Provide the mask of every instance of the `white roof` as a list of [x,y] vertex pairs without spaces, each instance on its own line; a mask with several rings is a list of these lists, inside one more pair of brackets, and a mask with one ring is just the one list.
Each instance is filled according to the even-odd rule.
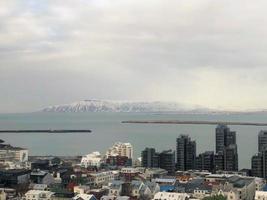
[[91,198],[95,198],[94,195],[84,194],[80,194],[76,195],[74,198],[73,196],[73,200],[77,200],[77,199],[81,198],[85,200],[90,200]]
[[54,193],[49,191],[35,190],[30,190],[24,195],[35,195],[46,194],[47,196],[55,194]]
[[45,184],[34,184],[32,188],[35,190],[43,190],[47,188],[47,185]]
[[174,200],[184,200],[190,197],[188,194],[184,193],[179,193],[163,192],[159,192],[155,194],[154,199],[154,200],[159,199]]

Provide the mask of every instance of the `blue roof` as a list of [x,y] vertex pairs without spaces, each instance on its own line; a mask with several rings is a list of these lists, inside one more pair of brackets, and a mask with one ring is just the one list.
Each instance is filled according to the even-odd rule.
[[175,186],[171,185],[164,185],[160,186],[160,191],[162,192],[166,191],[164,192],[173,191],[175,188]]

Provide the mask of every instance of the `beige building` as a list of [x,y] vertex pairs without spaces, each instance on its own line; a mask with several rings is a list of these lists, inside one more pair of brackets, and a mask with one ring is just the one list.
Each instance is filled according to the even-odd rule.
[[91,173],[90,176],[92,181],[91,185],[96,187],[100,187],[104,185],[107,185],[110,181],[114,180],[115,176],[113,172],[114,171],[103,171],[105,172],[101,172]]
[[51,200],[53,196],[54,193],[49,191],[33,190],[29,190],[25,195],[25,200]]
[[0,160],[5,161],[12,161],[23,162],[27,162],[28,160],[28,150],[23,148],[15,147],[13,147],[9,145],[5,145],[1,147],[0,148]]
[[267,200],[267,192],[265,191],[256,191],[255,196],[255,200]]
[[0,191],[0,200],[6,200],[7,196],[5,192],[4,191]]

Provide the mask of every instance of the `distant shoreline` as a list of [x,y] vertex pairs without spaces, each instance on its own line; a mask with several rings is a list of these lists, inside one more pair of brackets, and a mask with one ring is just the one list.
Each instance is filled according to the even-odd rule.
[[122,123],[135,124],[182,124],[199,125],[216,125],[220,124],[229,125],[233,125],[250,126],[267,126],[267,123],[242,122],[236,122],[218,121],[189,121],[171,120],[166,120],[168,121],[162,120],[152,120],[144,121],[130,120],[128,121],[122,121]]

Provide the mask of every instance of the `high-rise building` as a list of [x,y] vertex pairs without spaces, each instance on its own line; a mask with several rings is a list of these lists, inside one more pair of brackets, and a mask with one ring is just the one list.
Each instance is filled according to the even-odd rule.
[[251,163],[252,175],[258,177],[267,178],[267,131],[263,131],[263,130],[259,132],[258,137],[258,154],[254,155],[251,160]]
[[257,153],[259,154],[254,155],[251,160],[251,170],[252,176],[257,177],[263,177],[263,157],[262,153]]
[[216,129],[216,153],[223,152],[225,147],[226,147],[232,144],[236,144],[236,132],[230,131],[229,127],[226,126],[226,125],[220,124],[222,125],[218,125]]
[[236,132],[232,131],[230,131],[230,128],[225,125],[221,124],[216,127],[216,147],[215,164],[215,168],[216,170],[237,171],[238,169],[238,154],[236,142]]
[[166,170],[170,174],[174,174],[175,172],[175,152],[171,150],[166,150],[168,151],[162,151],[159,155],[160,158],[159,167]]
[[148,168],[159,168],[159,155],[154,148],[146,148],[146,149],[142,151],[141,155],[142,159],[142,166]]
[[253,156],[251,162],[252,171],[252,175],[255,176],[265,178],[267,178],[267,149],[266,149]]
[[147,149],[143,150],[141,154],[142,158],[142,167],[151,168],[161,168],[167,170],[169,174],[174,174],[175,170],[175,152],[171,150],[162,151],[161,153],[155,152],[157,151],[153,148],[145,148]]
[[214,165],[215,171],[218,170],[224,170],[224,156],[222,152],[218,152],[220,153],[216,153],[214,156]]
[[258,137],[258,152],[260,152],[264,150],[267,146],[267,131],[263,131],[263,130],[259,132]]
[[229,171],[238,171],[238,160],[237,145],[235,144],[230,144],[230,145],[224,148],[224,170]]
[[195,167],[199,170],[207,170],[211,172],[215,171],[214,170],[214,152],[212,151],[207,151],[205,152],[201,154],[200,153],[196,160],[197,166]]
[[191,139],[189,136],[185,135],[180,135],[180,136],[176,141],[177,162],[177,169],[183,171],[184,171],[197,168],[196,167],[196,143],[195,141],[191,141]]

